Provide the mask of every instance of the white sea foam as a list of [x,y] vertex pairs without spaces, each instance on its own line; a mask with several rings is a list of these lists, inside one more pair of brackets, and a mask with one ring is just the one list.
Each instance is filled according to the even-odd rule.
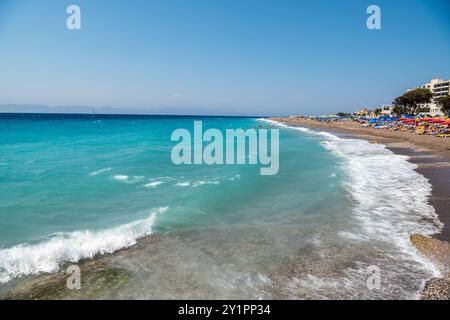
[[183,187],[187,187],[191,185],[191,183],[186,181],[187,182],[180,182],[176,183],[176,186]]
[[192,182],[188,181],[184,181],[176,183],[175,185],[181,187],[187,187],[191,186],[193,187],[197,187],[205,185],[216,185],[220,184],[220,181],[218,180],[201,180]]
[[324,137],[328,138],[332,140],[336,139],[340,139],[338,137],[330,133],[322,131],[315,131],[308,128],[296,126],[290,126],[283,123],[268,119],[260,118],[262,119],[257,119],[260,121],[267,122],[277,126],[286,128],[299,131],[302,132]]
[[114,175],[113,178],[118,181],[124,182],[128,184],[134,184],[139,183],[145,181],[150,181],[143,185],[148,188],[153,188],[158,186],[163,183],[164,183],[163,179],[158,178],[156,179],[150,179],[145,176],[137,175],[131,176],[120,174],[118,175]]
[[110,167],[106,168],[104,168],[93,172],[89,174],[91,175],[89,176],[95,176],[105,172],[111,171],[113,169]]
[[216,185],[220,184],[220,182],[215,180],[199,180],[201,181],[197,181],[192,184],[193,187],[196,187],[206,185]]
[[405,255],[412,255],[417,260],[430,267],[435,275],[439,274],[437,270],[423,259],[412,246],[409,240],[409,236],[414,233],[429,235],[437,233],[443,227],[434,209],[429,203],[428,199],[431,195],[432,186],[425,177],[415,171],[416,165],[407,161],[409,157],[395,154],[383,145],[379,144],[371,144],[365,140],[353,139],[334,139],[324,141],[323,146],[346,160],[343,165],[350,176],[346,186],[356,204],[354,211],[356,218],[360,220],[365,232],[369,238],[392,243],[399,247]]
[[[322,145],[328,150],[341,158],[343,168],[348,176],[345,186],[355,203],[354,216],[361,224],[361,234],[356,237],[385,242],[397,247],[405,259],[412,258],[420,263],[435,275],[439,275],[438,270],[430,263],[424,259],[410,243],[409,236],[414,233],[429,235],[439,232],[442,226],[434,209],[429,203],[432,187],[426,178],[414,170],[418,166],[409,162],[407,156],[397,155],[381,144],[372,144],[365,140],[341,138],[327,132],[321,132],[299,127],[291,127],[280,123],[272,122],[280,126],[300,131],[323,138]],[[342,232],[341,235],[348,237],[349,232]]]
[[98,254],[102,254],[111,253],[117,250],[131,246],[135,244],[137,239],[152,234],[152,230],[157,214],[165,213],[169,208],[167,207],[161,207],[151,212],[148,218],[119,226],[114,228],[96,231],[92,231],[88,230],[57,234],[46,241],[41,243],[31,245],[25,244],[18,245],[10,248],[0,250],[0,283],[4,283],[15,277],[29,274],[48,273],[57,271],[63,262],[76,262],[82,259],[91,258]]
[[241,179],[240,174],[236,174],[236,175],[228,179],[231,181],[240,180]]
[[164,183],[161,181],[153,181],[151,182],[150,182],[144,185],[144,187],[149,188],[154,188]]
[[216,178],[211,180],[207,180],[189,181],[180,181],[175,184],[175,186],[182,187],[187,187],[191,186],[193,187],[197,187],[205,185],[218,185],[222,182],[227,180],[229,181],[233,181],[240,180],[241,178],[240,174],[235,174],[234,176],[230,177],[224,177]]
[[114,179],[120,181],[127,182],[129,178],[129,176],[125,175],[116,175],[115,174]]

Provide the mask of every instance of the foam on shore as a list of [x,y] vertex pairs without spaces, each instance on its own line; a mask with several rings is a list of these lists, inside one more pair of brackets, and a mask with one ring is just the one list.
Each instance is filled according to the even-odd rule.
[[[361,139],[340,138],[328,132],[316,131],[303,127],[295,127],[267,119],[259,119],[264,121],[319,137],[323,139],[322,144],[326,149],[342,159],[342,166],[347,175],[345,187],[355,204],[353,211],[355,218],[360,222],[361,230],[359,234],[351,234],[352,237],[369,241],[380,241],[392,244],[398,248],[402,258],[416,260],[434,275],[439,277],[439,272],[437,268],[421,256],[409,241],[410,235],[415,233],[430,235],[438,233],[443,226],[434,209],[429,203],[432,187],[428,180],[422,175],[415,171],[417,165],[409,162],[407,156],[397,155],[381,144],[373,144]],[[348,231],[341,234],[349,235]]]
[[27,244],[22,244],[9,248],[0,250],[0,283],[4,283],[16,277],[30,274],[47,273],[56,272],[63,263],[68,262],[76,262],[82,259],[91,258],[98,254],[102,254],[111,253],[117,250],[129,247],[135,244],[138,239],[152,234],[153,228],[157,214],[161,214],[167,211],[169,207],[163,207],[152,211],[147,219],[139,220],[113,228],[96,231],[86,230],[67,233],[58,233],[45,242],[31,245]]

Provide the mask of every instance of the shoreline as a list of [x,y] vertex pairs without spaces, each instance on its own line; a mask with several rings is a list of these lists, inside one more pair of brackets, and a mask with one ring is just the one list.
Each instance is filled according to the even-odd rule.
[[[116,298],[115,294],[133,278],[133,273],[128,267],[128,258],[132,258],[146,252],[148,256],[158,255],[158,246],[161,241],[178,241],[183,238],[183,234],[173,234],[171,235],[152,235],[139,239],[136,244],[105,255],[99,254],[92,258],[78,261],[82,271],[84,280],[90,284],[87,290],[90,297],[102,297],[106,289],[112,294],[105,297]],[[355,130],[336,129],[323,125],[315,127],[297,123],[297,125],[314,128],[320,128],[343,137],[365,139],[372,143],[382,143],[395,153],[410,156],[409,161],[418,165],[417,171],[428,178],[433,187],[433,199],[442,206],[439,209],[430,197],[430,202],[438,213],[440,219],[447,227],[448,223],[443,220],[439,212],[444,212],[450,200],[444,198],[449,193],[444,190],[442,194],[436,194],[434,189],[440,183],[444,186],[450,186],[439,174],[444,166],[450,171],[447,158],[430,153],[423,148],[414,147],[407,141],[371,135],[366,133],[362,134],[355,134]],[[65,286],[66,274],[64,264],[58,272],[50,274],[29,275],[10,283],[10,289],[3,294],[0,289],[0,299],[82,299],[87,297],[86,293],[71,292],[67,293]],[[416,236],[410,240],[414,245],[425,257],[434,262],[437,257],[450,257],[450,247],[446,248],[437,255],[434,247],[441,248],[446,246],[431,238]],[[442,297],[446,294],[437,294],[443,286],[448,285],[448,278],[442,286],[441,279],[434,278],[427,281],[420,297],[430,299]],[[191,236],[187,236],[184,241],[188,243]],[[292,125],[287,120],[283,122]],[[421,282],[418,289],[422,288]],[[450,177],[450,173],[445,177]]]
[[433,235],[437,239],[450,242],[450,139],[441,139],[430,136],[420,136],[414,133],[398,131],[391,131],[383,129],[364,128],[353,122],[320,122],[308,119],[290,118],[270,118],[270,120],[283,123],[292,126],[304,126],[313,129],[323,129],[332,133],[337,133],[344,137],[364,139],[372,143],[381,143],[394,153],[407,156],[409,157],[408,161],[417,165],[416,171],[426,177],[429,181],[433,188],[430,203],[435,209],[441,222],[445,225],[439,234]]
[[388,131],[384,129],[364,128],[357,123],[333,122],[320,122],[308,119],[296,118],[269,118],[273,121],[296,127],[305,127],[311,129],[320,129],[330,133],[337,134],[344,138],[354,138],[367,140],[371,143],[380,143],[396,154],[408,156],[408,161],[417,165],[415,171],[427,178],[432,186],[432,193],[429,202],[434,208],[443,226],[441,232],[428,237],[416,234],[410,235],[410,241],[423,256],[437,266],[442,274],[442,278],[431,278],[425,284],[420,296],[421,300],[450,300],[450,175],[450,140],[442,139],[430,136],[420,136],[411,132]]
[[321,122],[309,119],[299,118],[282,118],[274,117],[268,119],[270,120],[285,123],[294,126],[306,126],[312,128],[320,128],[345,133],[350,133],[354,136],[375,140],[385,140],[387,143],[400,142],[406,143],[422,151],[427,151],[436,155],[450,158],[450,139],[438,138],[428,135],[419,135],[411,132],[403,131],[393,131],[385,129],[377,129],[370,127],[362,127],[356,122],[347,121],[345,122],[336,121],[328,122]]

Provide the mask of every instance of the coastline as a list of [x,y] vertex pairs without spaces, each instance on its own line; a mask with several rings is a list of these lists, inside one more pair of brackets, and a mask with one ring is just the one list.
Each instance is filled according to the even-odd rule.
[[[83,291],[68,291],[65,286],[67,275],[64,271],[70,263],[62,265],[58,272],[50,274],[43,274],[26,276],[17,279],[8,284],[9,290],[3,294],[0,289],[0,299],[84,299],[88,298],[101,299],[119,299],[134,296],[129,291],[125,295],[119,292],[132,281],[138,282],[135,277],[142,273],[154,273],[154,269],[149,271],[146,267],[158,264],[166,264],[167,268],[163,268],[164,275],[172,286],[175,276],[172,269],[173,263],[167,263],[167,252],[177,252],[169,249],[183,248],[179,253],[188,252],[193,241],[198,241],[198,232],[182,232],[167,234],[155,234],[141,238],[132,246],[118,250],[111,254],[100,254],[88,259],[83,259],[77,262],[81,269],[83,277]],[[430,172],[438,174],[443,166],[442,159],[433,155],[429,155],[427,151],[415,149],[405,141],[380,137],[374,137],[366,134],[356,135],[352,131],[330,129],[323,126],[320,128],[343,137],[367,139],[371,142],[378,142],[390,145],[389,148],[398,154],[404,154],[421,167],[416,170],[425,170],[429,176]],[[430,247],[441,246],[439,242],[432,241],[427,238],[417,237],[411,240],[421,252],[431,260],[438,257]],[[182,288],[182,290],[174,293],[183,297],[190,297],[194,296],[200,299],[206,295],[216,294],[188,281],[191,285]],[[435,294],[436,287],[441,288],[440,279],[432,279],[426,286],[431,288],[427,294],[421,297],[438,298],[441,296]],[[295,274],[298,266],[291,260],[287,259],[286,268],[279,274],[284,277],[289,277]],[[423,282],[415,282],[415,293],[421,290],[425,281]],[[274,292],[274,299],[286,299],[282,292]],[[229,239],[231,234],[227,230],[223,235],[223,239]],[[208,255],[214,253],[211,246],[206,247]],[[171,297],[161,296],[155,293],[151,298]],[[220,238],[214,229],[211,233],[216,238]],[[445,209],[445,202],[441,201],[442,209]],[[439,181],[433,184],[434,187],[440,181],[445,184],[445,180]],[[217,257],[223,257],[223,249]],[[153,277],[162,276],[161,272]],[[145,282],[151,283],[146,277]],[[352,254],[358,251],[352,249]],[[398,264],[398,259],[393,261]],[[142,260],[143,255],[146,259]]]
[[450,295],[450,199],[450,145],[450,139],[440,139],[430,136],[420,136],[412,132],[392,131],[383,129],[365,128],[354,122],[320,122],[308,119],[298,118],[270,118],[270,120],[292,126],[305,127],[311,129],[318,129],[335,134],[339,134],[341,137],[365,139],[371,143],[381,143],[394,153],[410,157],[408,161],[417,165],[417,172],[427,178],[432,186],[432,194],[429,202],[434,207],[439,219],[444,225],[441,232],[430,237],[415,234],[410,236],[410,240],[420,253],[437,266],[442,273],[442,278],[432,278],[427,281],[421,294],[421,299],[449,299]]
[[314,129],[321,129],[334,133],[338,133],[342,136],[352,138],[361,138],[373,143],[381,143],[394,153],[408,156],[410,161],[418,166],[416,171],[426,177],[430,182],[433,187],[432,194],[430,201],[444,226],[441,232],[435,236],[437,239],[450,242],[450,197],[447,196],[450,194],[450,139],[440,139],[430,136],[420,136],[414,133],[361,127],[357,123],[347,122],[331,122],[327,123],[319,122],[307,119],[275,118],[271,118],[270,120],[287,124],[291,126],[303,126]]

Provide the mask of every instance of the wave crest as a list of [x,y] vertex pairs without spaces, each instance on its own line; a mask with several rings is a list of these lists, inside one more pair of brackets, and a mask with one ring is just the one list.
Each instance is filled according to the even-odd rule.
[[104,254],[111,253],[117,250],[129,247],[135,244],[137,239],[152,234],[155,221],[157,214],[161,214],[167,211],[169,207],[162,207],[151,212],[148,218],[105,230],[93,231],[88,230],[57,234],[45,242],[32,245],[26,244],[22,244],[9,248],[0,250],[0,283],[4,283],[16,277],[30,274],[47,273],[56,272],[63,263],[68,262],[76,262],[82,259],[91,258],[98,254]]

